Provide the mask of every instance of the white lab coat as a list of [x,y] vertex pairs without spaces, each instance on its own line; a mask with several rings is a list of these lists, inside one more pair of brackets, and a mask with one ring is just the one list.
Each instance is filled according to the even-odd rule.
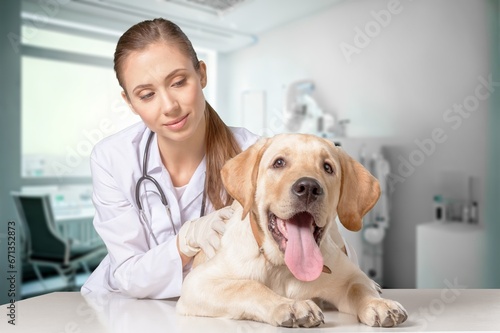
[[[141,122],[103,140],[96,145],[91,155],[91,167],[93,183],[93,200],[96,211],[94,227],[106,245],[108,253],[80,290],[85,294],[92,292],[119,292],[133,297],[161,299],[179,296],[184,274],[170,220],[156,188],[149,180],[142,183],[141,200],[145,213],[159,244],[157,246],[146,228],[141,224],[135,198],[136,181],[141,177],[144,150],[150,130]],[[167,198],[176,230],[180,229],[182,223],[191,219],[198,218],[200,214],[206,167],[204,158],[193,175],[180,200],[177,199],[170,176],[161,161],[156,135],[150,146],[147,173],[159,182]],[[259,137],[242,128],[231,128],[235,138],[242,150],[248,149]],[[213,211],[213,206],[207,201],[206,213]]]

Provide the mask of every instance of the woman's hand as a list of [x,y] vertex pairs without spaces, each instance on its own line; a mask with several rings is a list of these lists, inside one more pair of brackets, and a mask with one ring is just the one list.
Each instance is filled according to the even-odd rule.
[[180,253],[189,258],[194,256],[202,249],[209,259],[214,256],[216,251],[220,245],[220,237],[225,233],[225,222],[232,216],[234,211],[232,207],[228,206],[195,220],[189,221],[183,224],[177,237],[178,248]]

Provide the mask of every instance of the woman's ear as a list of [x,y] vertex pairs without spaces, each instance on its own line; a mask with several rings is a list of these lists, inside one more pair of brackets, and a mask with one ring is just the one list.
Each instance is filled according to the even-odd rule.
[[122,97],[125,102],[129,107],[134,114],[138,115],[138,114],[134,109],[132,105],[128,96],[125,91],[122,91],[121,94]]
[[200,81],[202,88],[205,88],[207,84],[207,70],[206,65],[203,61],[199,61],[199,67]]

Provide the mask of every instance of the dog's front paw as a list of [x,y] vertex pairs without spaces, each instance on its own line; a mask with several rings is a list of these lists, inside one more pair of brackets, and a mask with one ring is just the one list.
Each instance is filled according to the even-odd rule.
[[276,307],[272,315],[275,325],[286,327],[316,327],[323,323],[324,323],[324,317],[322,312],[318,306],[311,300],[305,301],[295,301],[291,303],[284,303]]
[[391,327],[396,326],[404,322],[408,318],[408,314],[402,305],[398,302],[382,298],[378,299],[376,298],[368,302],[359,310],[358,315],[359,321],[369,326],[382,327]]

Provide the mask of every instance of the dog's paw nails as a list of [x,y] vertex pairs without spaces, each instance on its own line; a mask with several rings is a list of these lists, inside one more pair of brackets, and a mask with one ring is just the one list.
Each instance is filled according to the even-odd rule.
[[397,315],[395,315],[393,311],[389,310],[388,312],[387,310],[386,316],[384,320],[381,325],[381,326],[386,327],[392,327],[396,325],[397,325]]
[[322,325],[323,324],[325,323],[324,319],[324,315],[320,310],[319,314]]
[[279,326],[290,328],[296,327],[295,326],[295,319],[293,315],[294,314],[290,314],[290,318],[289,318],[281,323],[280,324]]
[[297,320],[297,326],[300,327],[315,327],[320,325],[324,323],[324,316],[322,312],[316,313],[312,311],[310,311],[307,315],[298,319]]
[[274,313],[274,318],[281,318],[276,321],[279,326],[288,327],[316,327],[324,323],[324,315],[316,304],[311,301],[297,301],[292,304],[283,304],[277,307]]
[[397,324],[400,324],[406,321],[408,317],[408,315],[405,309],[398,303],[401,309],[400,310],[396,309],[393,310],[393,314],[394,314],[397,320]]
[[393,327],[405,322],[408,317],[406,310],[397,302],[385,299],[374,299],[367,303],[367,305],[362,308],[358,314],[359,321],[367,325],[375,327]]
[[296,318],[293,309],[293,305],[284,303],[285,304],[281,304],[275,308],[272,314],[269,322],[275,325],[289,328],[296,327]]

